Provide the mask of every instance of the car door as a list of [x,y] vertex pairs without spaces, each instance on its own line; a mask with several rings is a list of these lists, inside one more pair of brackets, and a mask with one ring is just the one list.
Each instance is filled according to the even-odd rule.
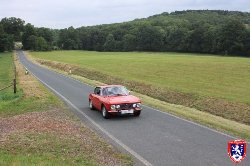
[[101,95],[100,97],[101,89],[100,87],[96,87],[94,91],[94,94],[92,95],[93,99],[92,97],[92,103],[94,107],[100,110],[100,104],[101,106],[100,102],[100,99]]

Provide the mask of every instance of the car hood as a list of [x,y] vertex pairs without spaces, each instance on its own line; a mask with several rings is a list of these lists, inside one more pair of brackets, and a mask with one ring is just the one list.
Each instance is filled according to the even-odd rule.
[[140,102],[140,99],[132,95],[127,95],[129,96],[111,96],[107,98],[107,99],[110,104],[114,104],[129,103],[135,103]]

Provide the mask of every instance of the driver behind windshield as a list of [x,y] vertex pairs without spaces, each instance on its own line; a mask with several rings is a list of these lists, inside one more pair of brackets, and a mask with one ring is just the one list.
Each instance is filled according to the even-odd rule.
[[128,93],[127,89],[121,86],[122,87],[116,86],[112,87],[108,87],[104,89],[103,95],[106,96],[116,96],[119,95],[117,96],[122,95],[128,95]]

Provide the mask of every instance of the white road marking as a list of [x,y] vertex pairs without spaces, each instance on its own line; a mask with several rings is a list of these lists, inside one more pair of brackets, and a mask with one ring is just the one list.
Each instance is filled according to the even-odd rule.
[[153,166],[153,165],[137,153],[123,143],[115,137],[112,135],[98,124],[83,112],[78,108],[71,102],[65,97],[53,88],[39,78],[32,72],[29,70],[32,75],[42,83],[50,89],[59,96],[73,108],[78,112],[84,116],[86,118],[100,130],[105,134],[111,139],[118,144],[132,155],[144,164],[144,165],[149,166]]

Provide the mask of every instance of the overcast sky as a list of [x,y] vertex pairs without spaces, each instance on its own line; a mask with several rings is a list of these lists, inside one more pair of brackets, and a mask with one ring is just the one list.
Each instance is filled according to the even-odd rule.
[[92,25],[104,24],[128,21],[138,18],[144,18],[155,14],[159,14],[163,12],[170,12],[178,10],[199,9],[216,9],[240,11],[250,12],[250,0],[88,0],[19,0],[0,0],[0,19],[7,17],[17,17],[26,21],[26,23],[31,23],[37,27],[62,28],[66,28],[70,26],[78,27]]

